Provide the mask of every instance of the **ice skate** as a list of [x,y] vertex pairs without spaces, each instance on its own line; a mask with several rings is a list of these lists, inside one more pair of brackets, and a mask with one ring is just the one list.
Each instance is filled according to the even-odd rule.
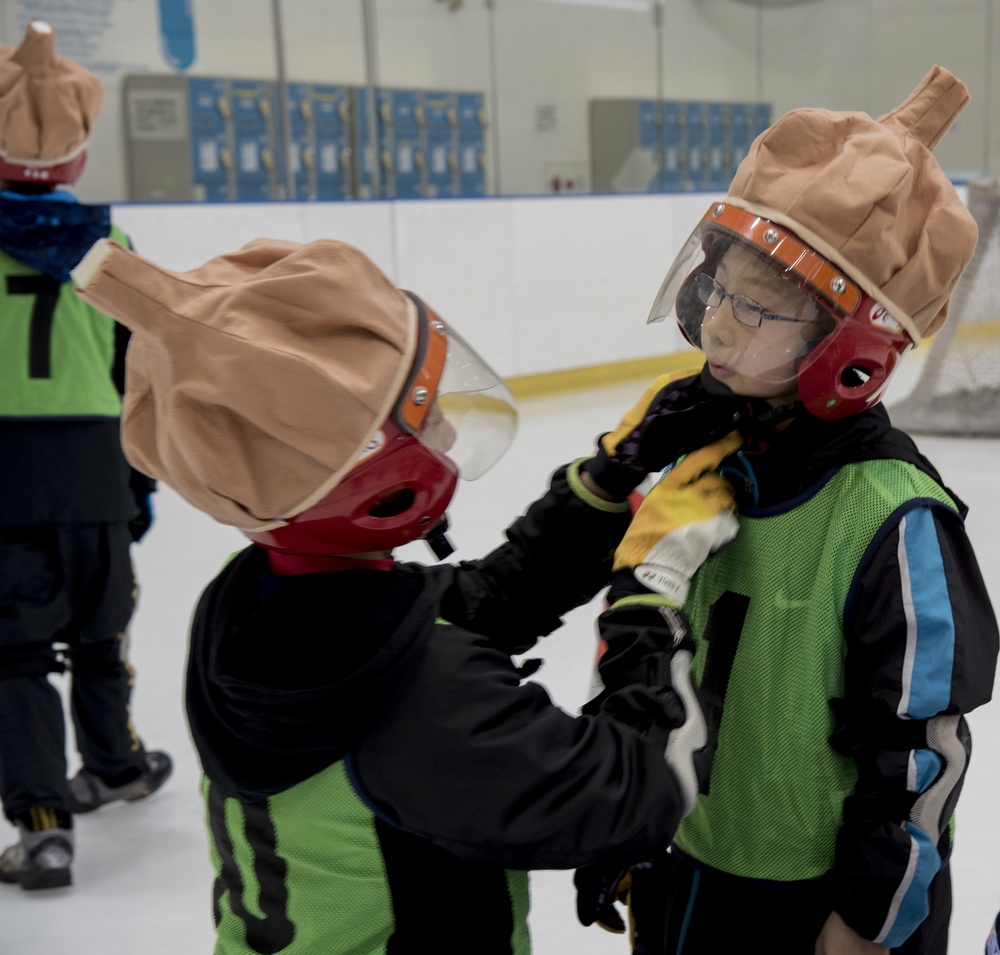
[[135,779],[117,786],[110,786],[98,776],[83,768],[68,782],[69,796],[68,807],[70,812],[78,814],[90,812],[114,801],[135,801],[145,798],[160,789],[172,772],[172,760],[166,752],[152,751],[145,754],[145,767]]
[[0,856],[0,882],[21,884],[22,889],[29,890],[64,887],[72,884],[71,868],[74,841],[72,829],[50,828],[35,832],[29,830],[19,822],[20,841],[4,850]]

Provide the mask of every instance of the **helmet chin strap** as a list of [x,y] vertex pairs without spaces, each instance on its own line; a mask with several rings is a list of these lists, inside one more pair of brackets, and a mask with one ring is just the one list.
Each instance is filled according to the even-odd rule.
[[746,403],[745,408],[740,417],[740,427],[746,432],[758,429],[772,429],[783,422],[807,412],[800,400],[795,400],[779,405],[772,405],[764,399],[737,395],[725,384],[712,377],[707,361],[700,374],[702,384],[708,392],[724,397],[742,398]]
[[428,545],[438,560],[444,560],[454,552],[455,548],[447,536],[449,525],[446,514],[423,539]]
[[760,399],[751,399],[750,412],[748,416],[749,420],[772,428],[778,424],[806,412],[801,402],[797,400],[780,405],[774,406]]

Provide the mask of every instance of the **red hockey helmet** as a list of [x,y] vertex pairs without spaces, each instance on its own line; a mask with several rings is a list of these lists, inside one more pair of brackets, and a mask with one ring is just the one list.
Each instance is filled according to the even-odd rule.
[[87,155],[85,149],[70,158],[62,161],[46,164],[39,162],[25,162],[10,158],[0,152],[0,179],[21,182],[58,185],[63,184],[71,185],[79,180],[84,170]]
[[271,550],[304,555],[332,555],[367,553],[392,549],[425,536],[441,523],[460,477],[472,480],[480,476],[503,454],[513,437],[517,418],[512,396],[501,378],[418,297],[408,292],[418,314],[418,347],[410,375],[389,418],[378,428],[358,462],[322,500],[275,528],[244,532],[252,541]]
[[86,146],[102,105],[103,93],[100,79],[80,64],[55,52],[55,29],[45,21],[35,20],[28,24],[24,37],[18,47],[0,46],[0,95],[5,103],[0,122],[0,179],[52,185],[74,183],[81,177],[86,161]]
[[[766,383],[777,391],[784,385],[797,392],[805,408],[816,417],[831,419],[855,415],[878,402],[901,358],[914,344],[900,323],[856,282],[785,227],[727,201],[712,204],[667,273],[647,320],[654,323],[673,316],[687,341],[708,354],[710,371],[714,367],[707,330],[726,300],[738,326],[739,342],[729,342],[724,359],[725,373]],[[744,251],[728,255],[733,247]]]

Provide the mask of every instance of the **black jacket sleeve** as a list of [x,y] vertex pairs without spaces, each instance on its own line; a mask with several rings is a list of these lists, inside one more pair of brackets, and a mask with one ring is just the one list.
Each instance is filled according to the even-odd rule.
[[949,826],[962,785],[972,746],[964,714],[990,700],[998,649],[997,625],[987,591],[959,515],[944,506],[919,506],[907,512],[888,532],[856,580],[855,597],[844,624],[847,643],[844,698],[833,701],[837,728],[830,742],[855,760],[859,777],[854,793],[845,800],[843,825],[839,834],[833,881],[835,908],[857,933],[895,949],[922,921],[929,884],[946,860],[951,846]]
[[627,865],[667,845],[683,814],[685,802],[677,779],[665,756],[672,728],[684,721],[683,706],[675,693],[656,679],[665,667],[650,667],[650,683],[636,683],[607,698],[600,714],[574,717],[554,704],[543,687],[530,681],[522,683],[510,657],[482,637],[439,623],[426,642],[426,652],[409,682],[367,732],[351,758],[356,789],[380,817],[468,861],[494,864],[516,869],[569,868],[596,863]]
[[494,645],[510,654],[528,650],[539,636],[547,635],[561,625],[561,615],[591,600],[609,580],[614,551],[628,527],[630,516],[628,503],[610,503],[599,500],[581,485],[578,462],[559,469],[552,477],[549,490],[506,530],[506,542],[482,559],[458,563],[457,569],[441,568],[440,573],[454,573],[454,579],[442,598],[441,615],[450,622],[491,638]]

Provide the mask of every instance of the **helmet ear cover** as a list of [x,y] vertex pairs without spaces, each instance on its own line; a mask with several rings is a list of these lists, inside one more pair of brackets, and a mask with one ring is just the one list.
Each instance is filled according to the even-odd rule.
[[887,319],[886,310],[866,293],[862,293],[862,300],[856,311],[846,319],[838,319],[836,328],[823,339],[802,361],[797,373],[797,385],[800,398],[807,411],[821,419],[838,419],[857,414],[877,404],[904,354],[913,346],[906,332]]
[[353,468],[326,497],[282,526],[271,530],[248,532],[250,539],[264,547],[289,553],[325,555],[361,553],[389,550],[418,539],[435,526],[445,514],[457,487],[458,469],[447,457],[425,446],[417,436],[404,432],[389,420],[382,428],[386,446]]

